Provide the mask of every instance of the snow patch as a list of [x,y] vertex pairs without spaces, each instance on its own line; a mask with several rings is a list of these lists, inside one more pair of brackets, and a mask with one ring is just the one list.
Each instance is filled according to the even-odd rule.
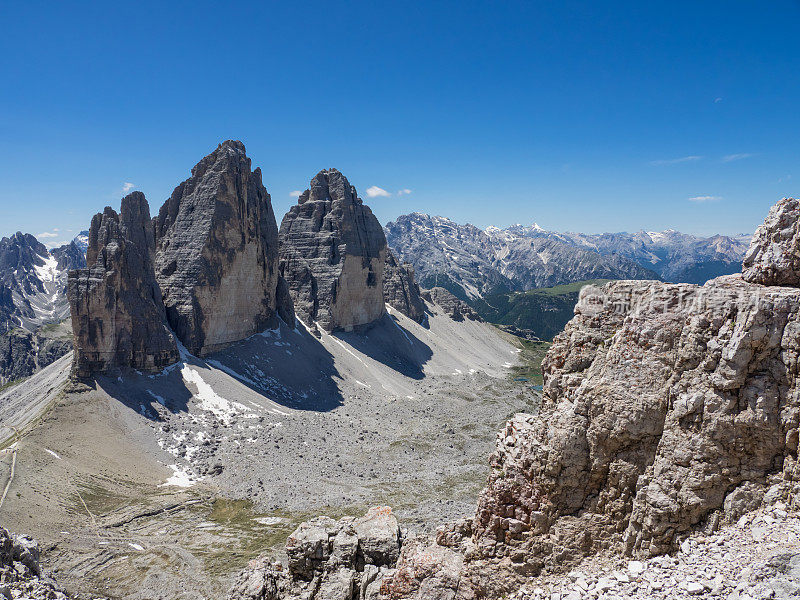
[[179,468],[176,464],[168,465],[173,471],[173,475],[168,478],[165,483],[161,484],[159,487],[173,486],[175,487],[188,488],[193,486],[196,482],[188,472]]

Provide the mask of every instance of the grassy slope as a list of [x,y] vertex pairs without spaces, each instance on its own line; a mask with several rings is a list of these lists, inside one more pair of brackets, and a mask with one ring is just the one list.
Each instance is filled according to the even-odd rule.
[[503,293],[490,295],[471,303],[480,316],[489,322],[502,325],[511,325],[524,329],[532,330],[542,340],[551,341],[555,335],[559,333],[573,316],[573,311],[581,288],[588,284],[601,285],[609,280],[589,280],[546,288],[535,289],[525,292]]

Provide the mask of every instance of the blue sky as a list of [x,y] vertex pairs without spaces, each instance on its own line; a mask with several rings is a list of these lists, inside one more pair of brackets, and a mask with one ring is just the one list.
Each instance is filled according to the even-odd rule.
[[[702,234],[752,231],[779,197],[800,194],[798,135],[800,131],[800,1],[755,2],[706,0],[699,2],[489,2],[205,3],[201,2],[73,3],[3,3],[0,9],[0,82],[0,236],[19,230],[54,234],[49,243],[67,239],[108,203],[116,208],[126,186],[144,191],[154,214],[191,167],[225,138],[242,139],[255,166],[261,166],[279,220],[316,171],[334,165],[346,174],[383,223],[407,211],[427,212],[482,226],[537,222],[548,229],[590,232],[672,228]],[[366,190],[374,185],[390,194],[367,197]]]

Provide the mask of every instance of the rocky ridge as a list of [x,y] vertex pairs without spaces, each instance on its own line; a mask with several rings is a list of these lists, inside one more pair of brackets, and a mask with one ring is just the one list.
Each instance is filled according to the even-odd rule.
[[516,225],[501,231],[528,238],[550,239],[607,256],[618,255],[629,259],[654,272],[668,282],[701,284],[716,277],[740,272],[742,260],[752,238],[749,233],[732,236],[716,235],[708,237],[701,237],[685,234],[674,230],[591,234],[569,232],[563,233],[548,231],[535,224],[531,226]]
[[297,316],[311,327],[316,323],[326,331],[338,329],[350,330],[354,327],[371,323],[385,312],[383,282],[387,250],[386,239],[379,222],[358,196],[356,190],[337,169],[322,170],[311,180],[310,187],[301,194],[297,202],[283,218],[280,229],[280,272],[287,282]]
[[85,256],[75,241],[50,251],[32,235],[17,232],[14,236],[0,239],[0,334],[18,327],[31,332],[44,325],[58,322],[69,316],[69,305],[66,292],[68,270],[85,267]]
[[412,213],[387,224],[385,230],[388,244],[399,260],[413,265],[421,287],[444,287],[461,299],[474,299],[497,291],[520,291],[591,279],[658,279],[657,275],[652,271],[627,258],[617,255],[604,256],[592,250],[580,248],[556,239],[540,238],[529,238],[494,228],[482,230],[472,225],[462,225],[442,217],[433,217],[419,213]]
[[466,318],[476,321],[482,321],[479,315],[465,302],[459,299],[446,289],[439,287],[435,287],[428,290],[424,290],[420,296],[428,302],[438,305],[450,318],[456,321],[462,321]]
[[251,163],[241,142],[228,140],[219,145],[217,149],[193,167],[191,177],[178,186],[154,219],[156,245],[155,274],[163,294],[169,324],[183,345],[195,355],[202,356],[263,330],[272,322],[278,307],[276,299],[278,244],[277,227],[269,195],[262,184],[260,168],[251,171]]
[[415,279],[414,269],[411,265],[398,263],[392,252],[388,251],[384,272],[383,287],[384,301],[390,306],[419,323],[423,323],[425,319],[425,306],[420,289]]
[[74,371],[80,378],[119,368],[132,368],[151,372],[160,370],[178,360],[178,350],[174,339],[166,323],[164,306],[153,268],[154,239],[147,201],[141,192],[134,192],[122,199],[120,214],[108,207],[92,219],[87,254],[87,268],[70,271],[68,288],[74,339]]

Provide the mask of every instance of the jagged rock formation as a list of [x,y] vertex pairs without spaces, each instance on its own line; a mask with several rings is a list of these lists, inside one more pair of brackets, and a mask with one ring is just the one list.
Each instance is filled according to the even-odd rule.
[[[463,556],[463,567],[450,597],[494,597],[512,592],[528,578],[544,571],[568,569],[586,555],[611,551],[645,558],[673,550],[690,531],[701,527],[711,531],[759,502],[769,480],[800,481],[797,457],[800,422],[800,392],[797,384],[800,366],[800,288],[770,287],[745,282],[740,275],[729,275],[700,286],[654,282],[621,281],[583,289],[573,319],[555,341],[543,364],[545,401],[539,415],[517,414],[499,434],[486,490],[481,495],[472,528],[451,528],[436,539],[438,562],[455,561],[453,553]],[[412,573],[421,556],[435,556],[430,547],[413,552],[408,544],[396,568]],[[386,595],[391,598],[419,597],[403,592],[426,581],[410,576],[415,585],[387,583]],[[787,256],[789,248],[770,248],[772,256]]]
[[387,250],[386,239],[380,224],[345,177],[335,169],[320,171],[311,181],[310,188],[301,194],[296,205],[284,216],[280,229],[280,271],[286,280],[298,316],[311,327],[316,321],[324,330],[349,329],[375,321],[384,313],[383,280]]
[[181,342],[195,355],[204,355],[266,329],[276,314],[276,303],[278,243],[277,227],[269,195],[262,184],[260,168],[251,171],[251,160],[246,156],[244,145],[238,141],[225,141],[193,168],[191,177],[178,186],[154,219],[156,242],[155,275],[161,287],[169,323]]
[[43,573],[40,564],[40,551],[38,543],[29,536],[10,534],[6,529],[0,528],[0,595],[4,598],[21,598],[35,600],[67,600],[67,597],[51,578]]
[[800,201],[792,198],[785,198],[772,207],[765,221],[757,230],[743,262],[743,279],[751,283],[780,286],[800,286]]
[[179,359],[175,341],[165,322],[165,313],[160,290],[153,271],[154,239],[148,204],[142,192],[134,192],[122,199],[120,215],[109,207],[92,218],[87,255],[87,268],[69,272],[68,293],[70,301],[75,351],[73,369],[76,375],[84,377],[118,368],[132,368],[148,371],[159,370]]
[[72,329],[68,322],[59,325],[44,327],[32,332],[19,328],[10,331],[0,335],[0,385],[29,376],[68,353],[72,348],[71,334],[68,338],[62,330]]
[[420,289],[415,279],[413,266],[406,264],[399,264],[391,251],[389,251],[386,260],[383,284],[385,302],[408,317],[420,323],[425,321],[425,304],[421,297]]
[[591,279],[659,279],[654,272],[623,256],[614,254],[602,255],[595,250],[579,247],[564,240],[546,237],[528,237],[492,227],[484,231],[470,224],[462,225],[442,217],[433,217],[419,213],[412,213],[387,224],[385,231],[389,246],[400,261],[413,265],[419,283],[423,288],[444,287],[462,300],[479,298],[486,294],[507,291],[520,291]]
[[265,557],[255,561],[237,577],[228,595],[229,600],[370,600],[377,599],[382,581],[391,574],[400,552],[401,538],[398,522],[388,507],[372,507],[363,518],[345,517],[337,521],[327,517],[319,517],[301,524],[287,539],[288,572],[284,571],[280,563],[272,563]]
[[427,301],[437,305],[452,319],[456,321],[462,321],[466,318],[477,321],[483,321],[480,317],[467,303],[460,300],[447,290],[440,287],[436,287],[422,292],[422,298]]

